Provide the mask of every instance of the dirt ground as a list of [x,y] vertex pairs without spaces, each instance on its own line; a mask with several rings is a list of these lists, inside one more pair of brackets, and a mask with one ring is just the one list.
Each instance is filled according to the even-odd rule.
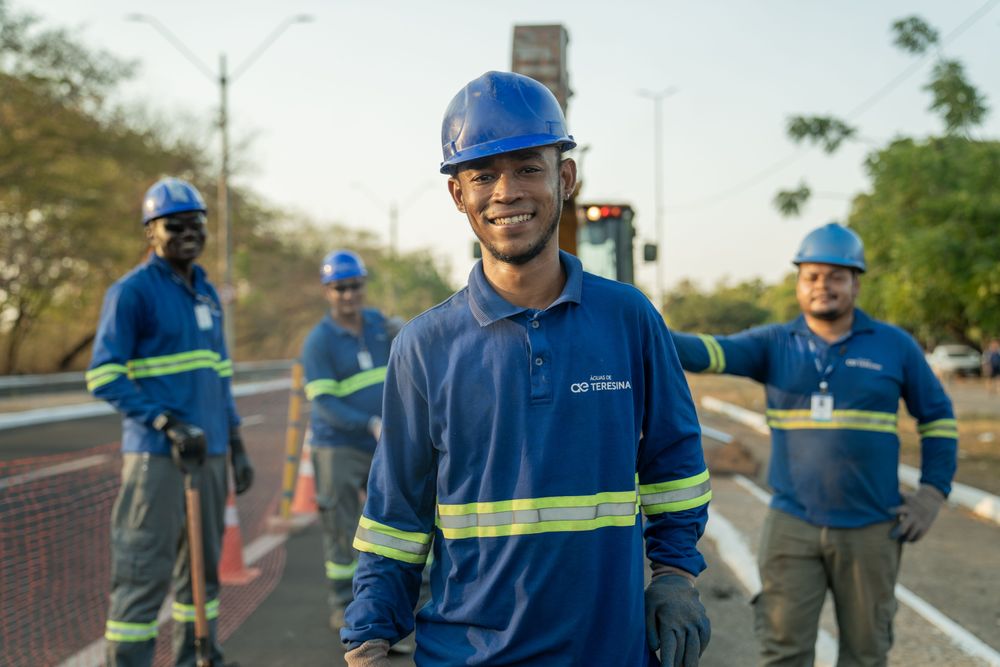
[[[982,380],[950,380],[945,386],[954,403],[959,427],[959,462],[956,480],[977,488],[1000,495],[1000,394],[988,393]],[[766,409],[764,388],[751,380],[728,376],[689,374],[688,378],[696,403],[704,396],[709,395],[761,413]],[[914,419],[908,417],[904,407],[901,403],[900,436],[902,446],[901,455],[902,462],[918,467],[920,462],[920,444]]]

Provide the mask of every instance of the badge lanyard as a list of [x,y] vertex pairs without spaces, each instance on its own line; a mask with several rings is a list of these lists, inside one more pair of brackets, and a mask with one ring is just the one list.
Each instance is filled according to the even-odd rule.
[[206,331],[211,331],[214,327],[213,317],[221,317],[222,313],[215,301],[210,297],[196,291],[193,286],[184,281],[175,273],[171,272],[170,277],[173,281],[187,291],[196,301],[194,308],[195,317],[199,330]]
[[367,348],[365,338],[364,324],[362,320],[362,327],[358,338],[360,347],[357,354],[357,358],[359,366],[362,371],[366,371],[371,369],[374,367],[372,355]]
[[808,343],[817,372],[820,376],[819,387],[819,392],[814,392],[811,397],[811,420],[827,422],[832,421],[833,417],[834,397],[829,391],[829,384],[828,379],[835,368],[836,356],[824,367],[820,359],[819,351],[813,339],[809,338]]

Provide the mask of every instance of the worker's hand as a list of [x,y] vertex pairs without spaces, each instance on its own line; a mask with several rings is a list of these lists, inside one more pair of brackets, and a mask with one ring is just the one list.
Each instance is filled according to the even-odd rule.
[[368,422],[368,429],[376,441],[377,442],[380,438],[382,430],[382,420],[380,416],[375,415],[370,418]]
[[384,639],[374,639],[365,642],[356,648],[346,652],[344,656],[348,667],[390,667],[390,663],[388,658],[389,646],[389,642]]
[[645,608],[647,641],[651,651],[661,650],[660,658],[664,667],[697,667],[701,655],[709,642],[711,634],[710,622],[702,604],[697,590],[689,579],[679,574],[666,574],[654,578],[645,591]]
[[192,424],[182,421],[168,412],[164,412],[155,419],[153,425],[155,429],[164,433],[171,445],[171,456],[180,469],[184,471],[184,464],[194,462],[200,464],[204,462],[207,447],[205,435],[201,428]]
[[928,531],[945,499],[943,494],[934,486],[927,484],[921,484],[916,492],[903,495],[903,504],[890,510],[898,516],[898,522],[890,535],[893,539],[897,539],[902,542],[914,542],[922,538]]
[[231,464],[232,462],[236,495],[242,494],[250,488],[254,479],[254,469],[246,452],[243,442],[237,427],[231,428],[229,444]]

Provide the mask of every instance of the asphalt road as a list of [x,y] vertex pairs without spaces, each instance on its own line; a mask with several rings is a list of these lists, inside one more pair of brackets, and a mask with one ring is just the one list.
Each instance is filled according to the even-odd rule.
[[[926,540],[905,549],[900,583],[910,592],[996,652],[1000,650],[1000,586],[995,575],[1000,551],[1000,527],[980,520],[963,511],[946,506]],[[226,640],[227,658],[238,660],[243,666],[320,665],[339,664],[340,646],[328,627],[318,530],[314,527],[293,535],[279,548],[284,550],[284,568],[276,587]],[[743,481],[717,474],[713,476],[714,498],[711,507],[710,531],[701,544],[710,568],[699,578],[699,588],[713,622],[713,639],[701,663],[706,666],[753,665],[756,649],[748,600],[752,591],[741,581],[747,569],[753,570],[752,558],[766,507]],[[64,452],[116,441],[119,436],[117,418],[105,417],[0,431],[0,460]],[[985,665],[990,662],[972,656],[956,644],[956,639],[916,611],[912,605],[903,603],[896,620],[896,642],[889,665],[903,667]],[[269,450],[280,458],[281,432],[288,397],[284,391],[239,400],[241,412],[264,426],[248,427],[255,451]],[[767,439],[720,417],[704,414],[705,424],[741,437],[756,456],[765,462],[769,451]],[[727,523],[751,560],[740,562],[733,544],[719,540],[715,527]],[[275,500],[280,489],[257,488],[258,504]],[[822,625],[835,645],[836,627],[828,610]],[[393,664],[412,664],[406,657],[396,657]]]

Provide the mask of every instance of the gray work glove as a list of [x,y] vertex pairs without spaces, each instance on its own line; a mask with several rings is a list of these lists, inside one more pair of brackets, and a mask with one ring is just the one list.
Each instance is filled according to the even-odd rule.
[[171,455],[175,463],[181,470],[185,471],[184,463],[193,463],[202,464],[205,458],[207,446],[205,435],[201,428],[192,424],[182,421],[168,412],[164,412],[157,416],[153,423],[155,429],[164,433],[170,443],[171,449]]
[[689,579],[679,574],[666,574],[654,578],[645,591],[646,636],[649,647],[654,651],[661,650],[660,658],[664,667],[697,667],[700,657],[710,640],[711,628],[705,609],[700,601],[698,591]]
[[235,485],[235,491],[238,496],[250,488],[254,479],[254,469],[246,452],[244,444],[240,434],[237,428],[233,427],[230,432],[229,447]]
[[348,667],[390,667],[391,664],[388,657],[389,647],[389,642],[384,639],[374,639],[365,642],[359,646],[345,653],[344,656]]
[[934,486],[927,484],[921,484],[915,493],[903,494],[903,504],[890,510],[898,516],[898,522],[889,536],[902,542],[914,542],[920,539],[926,534],[937,515],[945,499],[944,495]]

